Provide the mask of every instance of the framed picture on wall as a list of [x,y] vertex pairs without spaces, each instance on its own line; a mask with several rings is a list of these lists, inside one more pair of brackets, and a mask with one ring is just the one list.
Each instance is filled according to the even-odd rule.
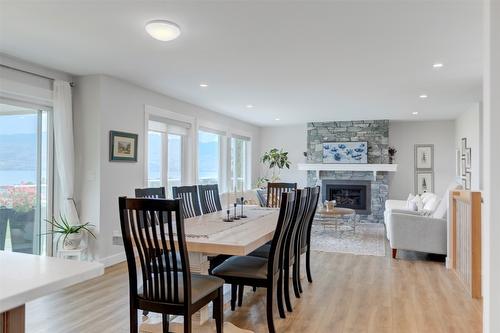
[[110,131],[109,144],[109,157],[110,161],[137,162],[137,158],[138,136],[137,134],[115,131]]
[[464,179],[464,186],[466,190],[470,190],[471,188],[471,172],[466,172],[466,175]]
[[461,154],[464,156],[466,154],[467,142],[467,138],[462,138],[461,141]]
[[430,144],[425,144],[427,145],[415,145],[415,169],[420,170],[425,169],[429,170],[433,169],[433,161],[434,145]]
[[434,190],[434,177],[433,172],[420,172],[416,174],[416,180],[415,189],[417,194],[422,194],[428,192],[433,192]]
[[466,168],[469,169],[471,168],[471,148],[469,147],[470,148],[466,148],[465,154]]

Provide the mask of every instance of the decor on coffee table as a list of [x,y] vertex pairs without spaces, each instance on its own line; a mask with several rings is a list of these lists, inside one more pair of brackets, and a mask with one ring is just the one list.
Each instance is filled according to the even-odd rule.
[[364,164],[368,163],[368,142],[323,142],[323,163],[332,163],[355,164]]
[[434,144],[415,144],[415,152],[414,156],[415,160],[415,192],[418,194],[429,192],[433,192],[434,188]]
[[138,136],[137,134],[115,131],[110,131],[109,142],[109,161],[137,162]]

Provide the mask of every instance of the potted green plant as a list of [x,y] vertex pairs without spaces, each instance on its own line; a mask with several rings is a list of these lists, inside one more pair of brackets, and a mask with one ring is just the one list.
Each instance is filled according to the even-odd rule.
[[288,159],[288,153],[282,149],[278,150],[277,148],[273,148],[267,152],[265,152],[260,161],[265,165],[267,165],[268,169],[272,170],[272,175],[270,178],[266,177],[262,178],[273,182],[277,182],[280,178],[280,174],[281,170],[285,168],[290,169],[291,162]]
[[94,238],[96,238],[95,234],[90,229],[95,226],[88,222],[83,224],[72,225],[68,222],[67,218],[60,214],[59,220],[54,217],[50,220],[45,220],[53,227],[49,234],[59,234],[57,242],[59,242],[60,238],[63,237],[62,244],[63,242],[63,249],[67,250],[78,249],[80,245],[82,238],[84,232],[86,232]]

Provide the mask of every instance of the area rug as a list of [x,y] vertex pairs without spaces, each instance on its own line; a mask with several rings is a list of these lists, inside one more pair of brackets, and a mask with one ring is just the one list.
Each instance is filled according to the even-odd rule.
[[314,223],[312,227],[311,240],[311,246],[312,250],[327,252],[349,253],[359,255],[385,256],[385,233],[384,224],[380,223],[361,223],[356,226],[355,232],[351,231],[337,231],[332,227],[325,227],[319,224]]

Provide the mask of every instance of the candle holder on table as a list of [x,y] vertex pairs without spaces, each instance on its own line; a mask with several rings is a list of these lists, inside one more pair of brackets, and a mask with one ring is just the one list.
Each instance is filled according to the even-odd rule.
[[231,222],[235,221],[230,217],[230,209],[227,209],[226,214],[227,212],[227,217],[223,219],[223,222]]
[[247,218],[246,214],[245,216],[244,213],[244,197],[241,197],[240,201],[241,205],[241,213],[240,218]]
[[239,220],[240,218],[239,216],[238,218],[237,209],[237,204],[235,201],[234,206],[234,213],[233,220]]

